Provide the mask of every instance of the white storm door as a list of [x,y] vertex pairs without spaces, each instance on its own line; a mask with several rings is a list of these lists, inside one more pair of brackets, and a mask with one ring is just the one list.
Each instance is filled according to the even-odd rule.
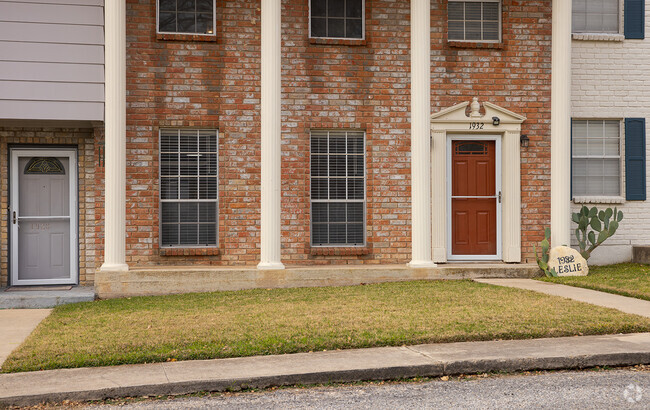
[[11,149],[11,196],[9,221],[11,236],[11,285],[23,285],[74,284],[78,283],[77,236],[77,163],[75,150],[53,149]]

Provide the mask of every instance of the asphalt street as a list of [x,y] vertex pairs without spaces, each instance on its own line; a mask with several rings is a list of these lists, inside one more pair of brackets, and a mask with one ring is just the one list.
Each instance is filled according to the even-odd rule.
[[259,392],[232,393],[198,397],[157,400],[114,405],[92,406],[98,409],[118,408],[139,409],[249,409],[253,408],[276,409],[372,409],[382,408],[397,409],[432,409],[436,408],[483,409],[523,408],[550,409],[612,409],[617,408],[650,409],[650,369],[640,369],[594,371],[572,371],[525,375],[492,376],[481,378],[456,379],[421,382],[391,383],[266,390]]

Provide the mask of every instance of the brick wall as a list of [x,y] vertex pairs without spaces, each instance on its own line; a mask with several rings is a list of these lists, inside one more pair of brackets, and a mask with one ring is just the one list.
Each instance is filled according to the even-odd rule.
[[[647,67],[650,62],[650,37],[643,40],[625,40],[621,38],[616,41],[595,41],[573,40],[572,49],[572,116],[581,119],[620,119],[632,117],[646,117],[646,135],[650,135],[650,119],[648,108],[650,104],[650,84],[646,77],[650,72]],[[650,238],[647,233],[650,228],[649,205],[647,201],[627,201],[621,204],[586,204],[590,207],[595,206],[603,208],[616,206],[624,212],[624,218],[616,234],[600,247],[596,260],[598,264],[617,262],[632,259],[632,245],[648,245]],[[624,165],[625,144],[621,143],[621,152],[622,192],[625,197]],[[650,16],[650,2],[646,2],[646,36],[650,33],[648,23]],[[646,157],[650,158],[650,144],[646,144]],[[571,209],[575,212],[583,204],[574,204]],[[572,240],[575,227],[575,224],[571,223]],[[650,183],[650,178],[646,178],[646,185]],[[624,122],[620,129],[624,132]],[[650,193],[650,185],[645,188]],[[604,39],[612,37],[599,36]]]
[[3,210],[0,217],[0,230],[2,237],[0,244],[0,286],[6,286],[8,282],[9,270],[9,212],[5,212],[9,205],[9,147],[37,147],[60,146],[73,147],[77,148],[79,204],[79,280],[81,285],[93,285],[96,262],[95,217],[96,190],[95,181],[95,145],[93,137],[93,129],[67,128],[0,128],[0,201],[0,209]]
[[[165,264],[255,265],[259,258],[260,171],[259,98],[259,0],[217,0],[217,41],[198,41],[177,36],[164,38],[155,34],[155,0],[127,0],[127,104],[127,261],[131,266]],[[284,0],[283,4],[282,209],[282,256],[287,265],[341,263],[406,263],[410,258],[410,33],[410,1],[366,0],[366,40],[349,42],[308,40],[308,0]],[[446,43],[446,0],[432,0],[432,103],[434,112],[477,96],[528,117],[521,130],[531,138],[531,146],[522,152],[522,237],[524,258],[532,256],[532,243],[539,241],[550,218],[550,42],[551,34],[551,1],[503,1],[503,43],[492,45]],[[170,256],[158,247],[158,130],[162,127],[219,129],[219,255],[191,255],[200,252],[176,251],[184,256]],[[330,249],[318,252],[310,248],[309,153],[310,129],[358,129],[366,132],[367,205],[367,249]]]

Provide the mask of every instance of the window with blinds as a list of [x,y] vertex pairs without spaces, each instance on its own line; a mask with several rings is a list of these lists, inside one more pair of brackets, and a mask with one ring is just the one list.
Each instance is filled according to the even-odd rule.
[[619,0],[573,0],[572,9],[572,31],[575,33],[619,33]]
[[311,246],[365,246],[365,136],[363,132],[325,131],[312,131],[311,136]]
[[175,246],[196,247],[217,245],[218,179],[218,163],[217,140],[218,134],[216,130],[179,130],[165,129],[160,132],[160,246]]
[[354,39],[362,39],[364,34],[364,0],[310,0],[310,36],[313,38],[331,38]]
[[467,1],[448,1],[448,41],[455,41],[500,42],[500,36],[501,14],[500,9],[501,5],[499,0],[478,1],[473,0]]
[[620,120],[572,120],[572,191],[574,196],[621,196],[621,188],[620,141]]

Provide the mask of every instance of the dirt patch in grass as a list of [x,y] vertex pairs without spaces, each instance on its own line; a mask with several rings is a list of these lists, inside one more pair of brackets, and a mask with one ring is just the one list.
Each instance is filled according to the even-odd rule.
[[206,359],[408,344],[501,339],[518,339],[575,335],[641,332],[650,331],[650,319],[628,315],[618,311],[527,291],[463,281],[423,281],[344,287],[259,290],[120,299],[59,306],[5,362],[2,371],[11,372],[59,368],[157,362],[172,360]]
[[540,278],[540,280],[596,290],[632,297],[648,300],[650,301],[650,265],[627,263],[619,264],[603,266],[596,266],[590,267],[589,275],[585,277]]

